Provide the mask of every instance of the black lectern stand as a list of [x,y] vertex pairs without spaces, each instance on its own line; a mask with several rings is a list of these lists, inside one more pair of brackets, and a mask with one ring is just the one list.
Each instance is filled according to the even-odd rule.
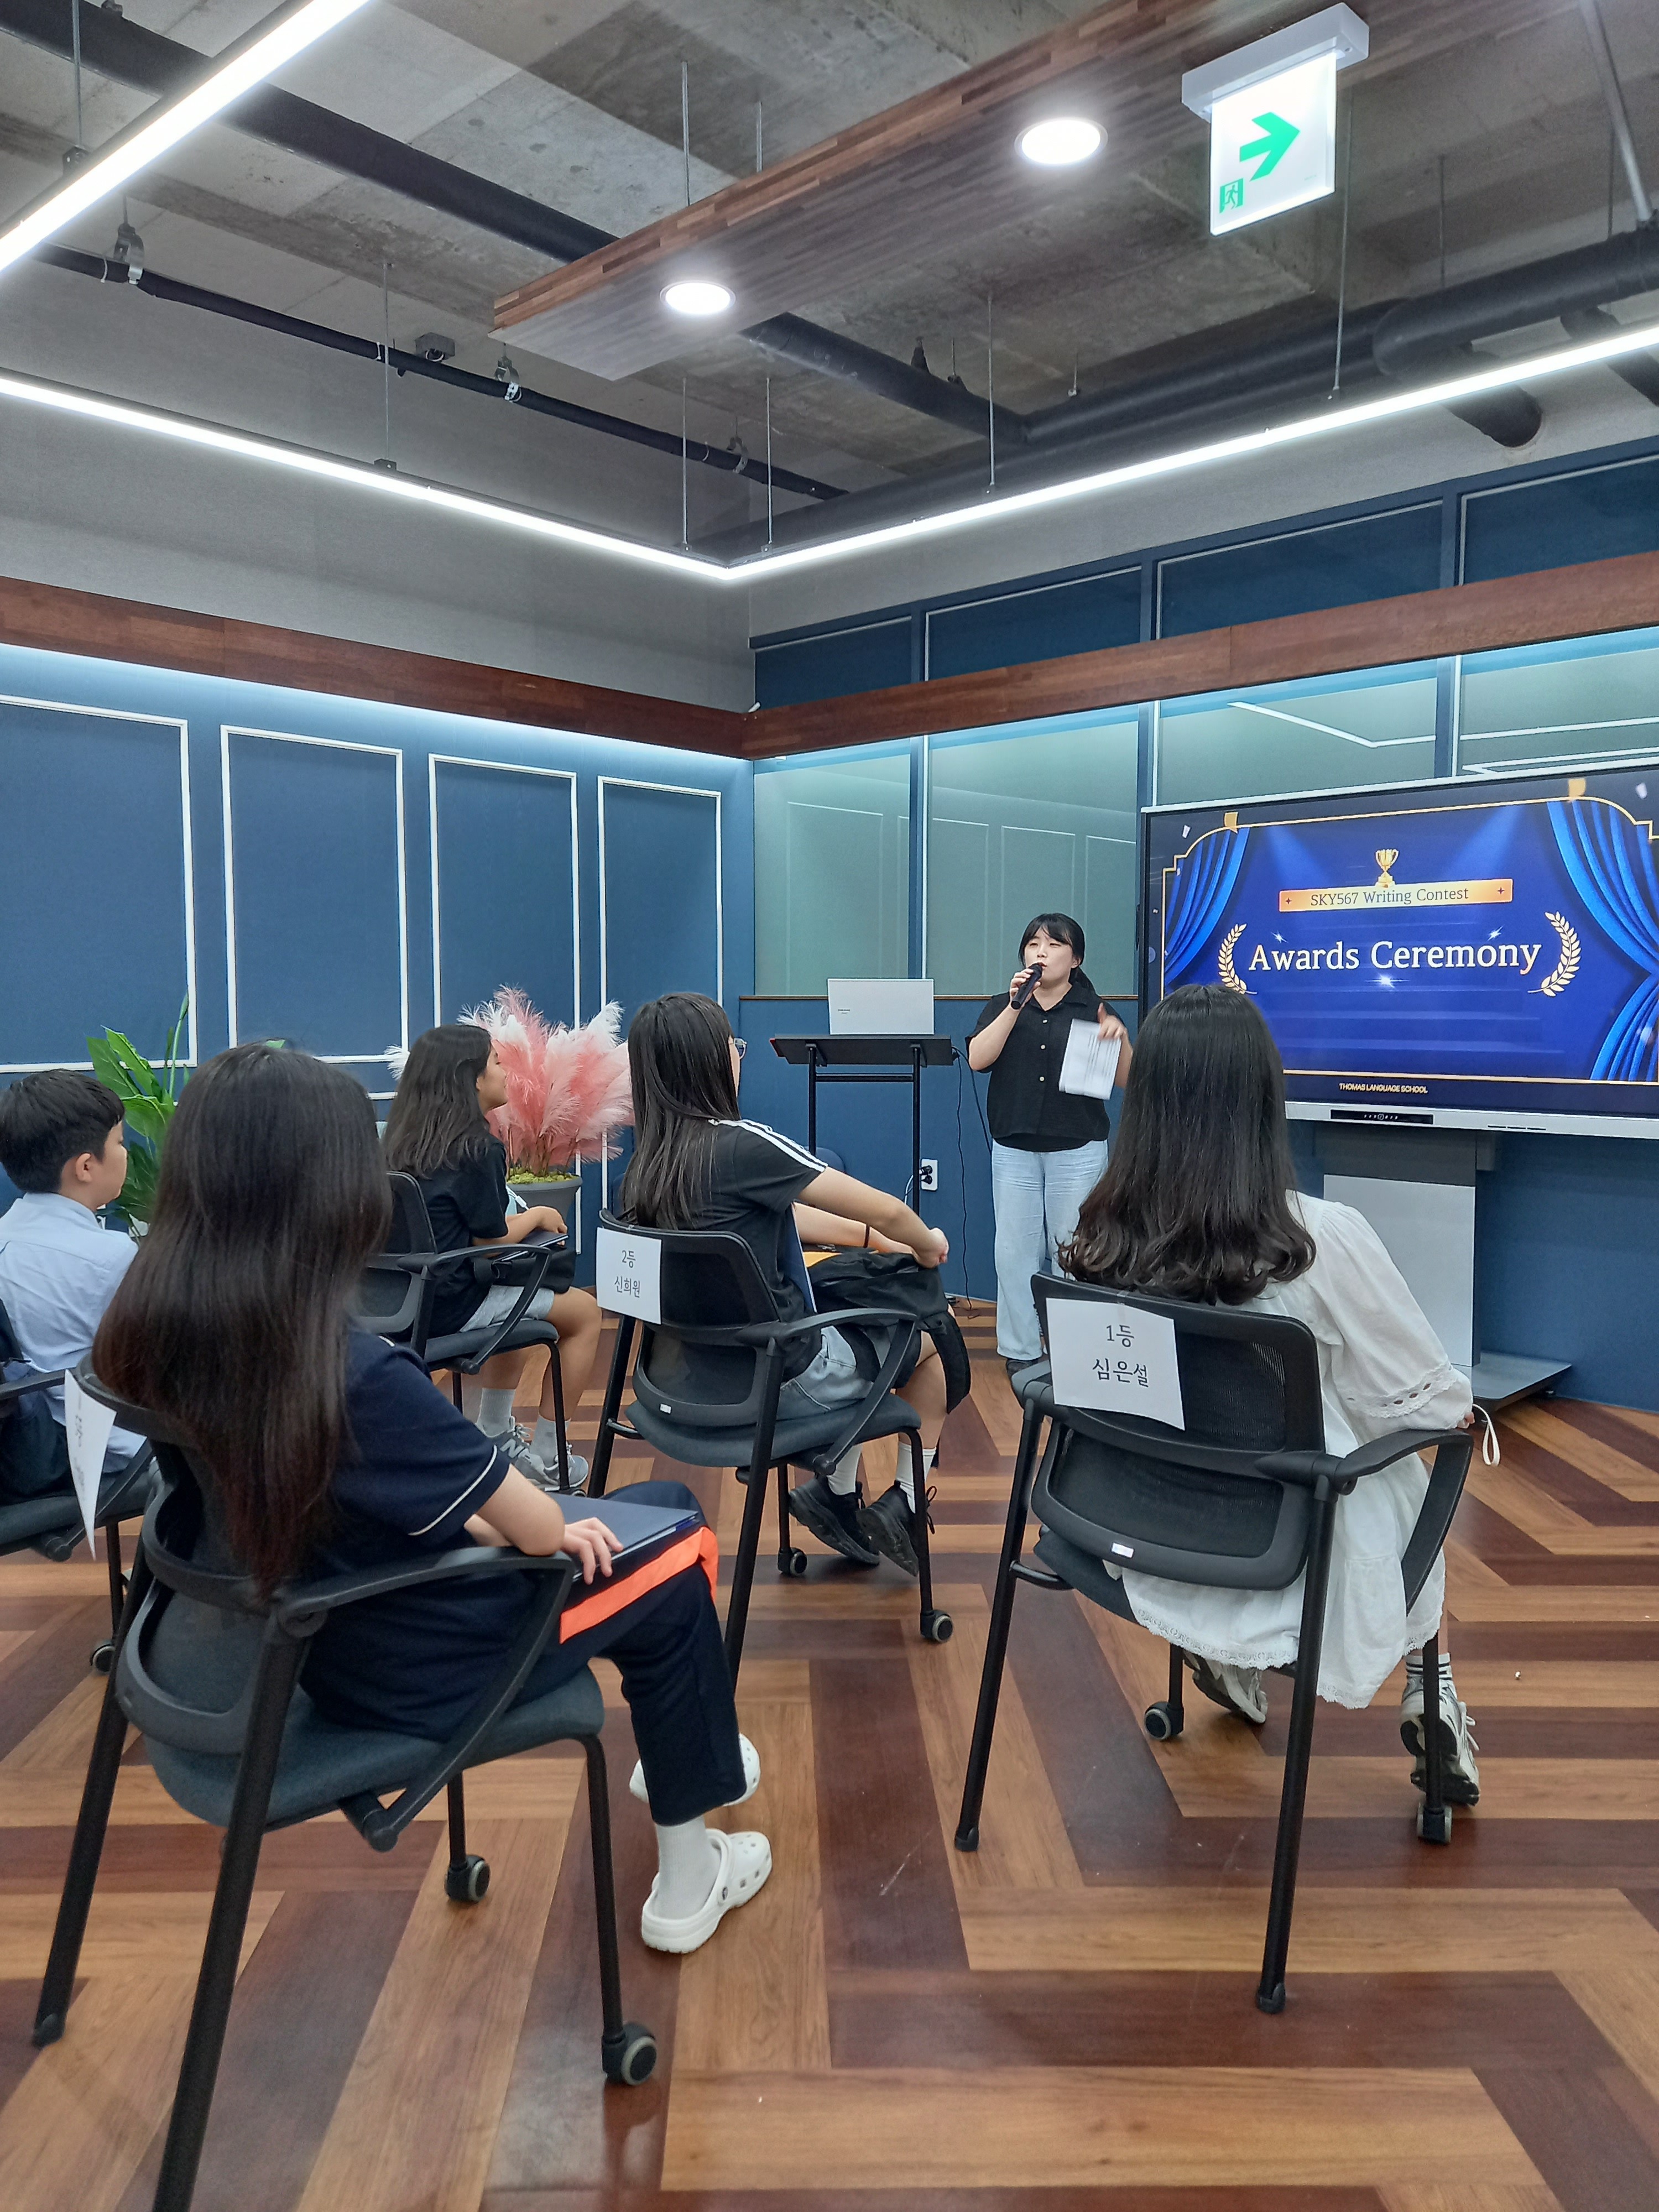
[[792,1065],[805,1065],[809,1074],[807,1148],[816,1152],[817,1089],[818,1083],[908,1083],[913,1087],[913,1176],[910,1198],[915,1212],[921,1212],[921,1077],[923,1067],[951,1065],[957,1055],[949,1036],[775,1036],[771,1041],[777,1055]]

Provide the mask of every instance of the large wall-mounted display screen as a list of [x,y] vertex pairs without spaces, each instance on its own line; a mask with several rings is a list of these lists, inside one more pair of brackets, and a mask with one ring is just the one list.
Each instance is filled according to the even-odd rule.
[[1659,872],[1653,836],[1659,800],[1659,762],[1584,772],[1473,779],[1209,806],[1154,808],[1143,815],[1142,1012],[1182,985],[1217,982],[1251,995],[1269,1022],[1285,1063],[1292,1115],[1303,1118],[1659,1136]]

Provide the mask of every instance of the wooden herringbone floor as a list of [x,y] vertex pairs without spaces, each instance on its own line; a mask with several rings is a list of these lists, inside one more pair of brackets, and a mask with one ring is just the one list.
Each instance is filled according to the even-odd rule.
[[[495,1869],[488,1901],[470,1911],[444,1902],[442,1826],[423,1821],[389,1857],[372,1856],[337,1817],[268,1843],[198,2203],[204,2212],[1638,2212],[1659,2199],[1659,1417],[1562,1403],[1520,1410],[1504,1427],[1504,1467],[1475,1474],[1449,1557],[1456,1679],[1479,1717],[1484,1798],[1443,1851],[1418,1844],[1391,1685],[1364,1715],[1322,1709],[1285,2014],[1269,2021],[1253,2008],[1288,1689],[1260,1736],[1194,1699],[1182,1741],[1157,1748],[1139,1725],[1162,1674],[1152,1641],[1073,1600],[1022,1594],[978,1856],[950,1848],[1017,1420],[981,1310],[974,1398],[950,1422],[937,1504],[939,1578],[956,1639],[922,1647],[909,1584],[816,1557],[805,1583],[778,1583],[764,1547],[738,1703],[766,1770],[749,1819],[770,1832],[778,1868],[765,1894],[684,1964],[645,1952],[636,1929],[653,1853],[645,1814],[624,1792],[633,1751],[614,1676],[607,1683],[628,2006],[662,2041],[659,2074],[640,2092],[602,2087],[580,1761],[559,1753],[489,1769],[470,1784],[475,1844]],[[129,1753],[67,2039],[37,2056],[27,2038],[99,1693],[86,1656],[100,1628],[102,1568],[0,1564],[0,2204],[9,2212],[143,2212],[188,2008],[217,1842],[161,1796],[136,1741]],[[696,1477],[729,1547],[738,1492]]]

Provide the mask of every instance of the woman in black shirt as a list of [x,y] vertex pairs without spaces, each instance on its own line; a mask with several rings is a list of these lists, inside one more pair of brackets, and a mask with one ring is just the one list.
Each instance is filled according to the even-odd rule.
[[[1073,917],[1050,912],[1036,916],[1021,934],[1021,970],[1012,978],[1006,994],[986,1002],[967,1049],[971,1068],[992,1071],[988,1091],[998,1292],[998,1348],[1012,1370],[1041,1357],[1041,1337],[1030,1286],[1031,1276],[1056,1266],[1060,1248],[1075,1231],[1080,1206],[1105,1169],[1109,1124],[1103,1100],[1060,1091],[1059,1079],[1073,1023],[1093,1023],[1102,1038],[1121,1043],[1115,1084],[1123,1086],[1133,1057],[1124,1025],[1107,1009],[1082,969],[1085,933]],[[1040,976],[1035,993],[1020,1008],[1013,1001],[1036,969]]]
[[[799,1320],[814,1310],[799,1239],[911,1251],[922,1267],[937,1267],[950,1255],[947,1240],[900,1200],[833,1170],[793,1140],[738,1115],[738,1091],[742,1052],[720,1006],[700,994],[676,993],[650,1003],[635,1014],[629,1036],[636,1146],[623,1185],[621,1203],[630,1218],[649,1227],[735,1232],[749,1244],[781,1320]],[[915,1502],[905,1454],[896,1482],[878,1501],[861,1506],[858,1485],[860,1449],[854,1447],[829,1477],[815,1475],[790,1492],[790,1510],[822,1542],[856,1565],[873,1567],[883,1554],[912,1576],[919,1571],[913,1540]],[[828,1325],[793,1342],[779,1398],[779,1419],[799,1418],[868,1395],[853,1346],[839,1329]],[[921,1414],[924,1471],[933,1464],[947,1401],[943,1367],[931,1339],[924,1336],[917,1358],[895,1385]]]
[[[418,1562],[472,1540],[577,1558],[586,1583],[610,1577],[617,1540],[600,1519],[567,1520],[557,1501],[532,1484],[434,1389],[413,1354],[349,1327],[349,1308],[365,1261],[385,1240],[391,1206],[368,1097],[345,1073],[301,1053],[250,1043],[218,1055],[188,1085],[169,1135],[150,1232],[106,1315],[93,1353],[103,1381],[176,1425],[204,1462],[232,1557],[266,1594],[284,1579]],[[601,1651],[617,1662],[630,1707],[659,1844],[659,1871],[643,1910],[642,1938],[653,1948],[686,1953],[708,1940],[724,1913],[758,1893],[772,1866],[764,1835],[709,1831],[703,1814],[745,1796],[749,1780],[707,1571],[692,1559],[543,1653],[520,1696],[544,1697]],[[535,1593],[531,1576],[506,1574],[388,1593],[335,1613],[308,1648],[301,1684],[325,1719],[442,1741],[503,1668]],[[618,1495],[696,1510],[693,1493],[677,1483],[643,1483]]]

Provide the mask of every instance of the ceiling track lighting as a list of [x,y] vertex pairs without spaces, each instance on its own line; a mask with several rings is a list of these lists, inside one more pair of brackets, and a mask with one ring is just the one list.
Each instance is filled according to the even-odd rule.
[[294,3],[259,24],[215,58],[205,72],[187,91],[152,108],[98,150],[78,155],[62,180],[10,219],[0,234],[0,273],[9,268],[143,170],[365,4],[365,0],[294,0]]
[[1074,167],[1091,158],[1104,143],[1106,134],[1100,125],[1085,118],[1060,116],[1041,119],[1021,132],[1017,141],[1018,149],[1026,161],[1042,167]]
[[706,583],[746,586],[781,573],[998,522],[1066,502],[1202,468],[1214,467],[1441,408],[1486,393],[1536,382],[1659,348],[1659,322],[1649,322],[1423,386],[1117,465],[1048,485],[806,545],[773,550],[726,564],[688,550],[658,547],[480,495],[311,449],[7,370],[0,370],[0,398],[155,435],[435,509]]

